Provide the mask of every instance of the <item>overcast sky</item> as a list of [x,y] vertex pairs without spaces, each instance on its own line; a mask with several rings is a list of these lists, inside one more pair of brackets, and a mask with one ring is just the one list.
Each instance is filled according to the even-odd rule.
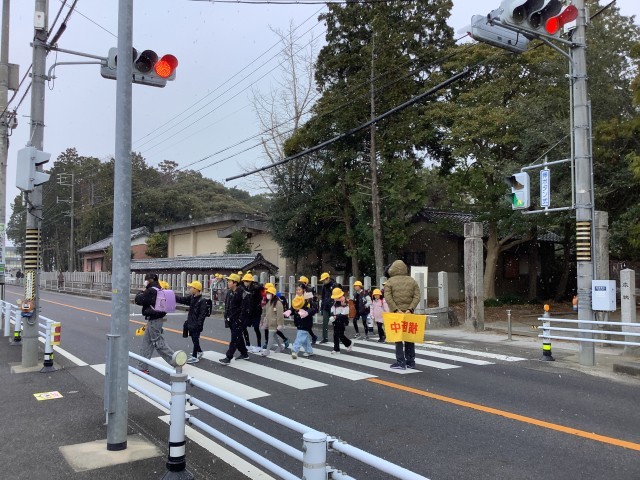
[[[185,166],[260,133],[251,102],[253,88],[267,93],[278,74],[275,44],[278,39],[271,29],[286,30],[291,21],[305,39],[312,35],[324,39],[325,27],[317,22],[317,16],[326,9],[323,5],[304,5],[304,0],[295,5],[254,5],[182,0],[134,0],[133,44],[138,50],[153,49],[159,54],[172,53],[179,59],[177,79],[162,89],[138,85],[133,88],[133,149],[142,153],[153,166],[166,159]],[[108,158],[114,154],[115,100],[116,81],[101,78],[98,65],[64,66],[55,69],[55,80],[50,81],[46,92],[44,150],[52,154],[52,161],[67,148],[76,147],[80,155]],[[117,46],[117,0],[80,0],[58,44],[60,48],[106,56],[109,48]],[[11,0],[9,61],[20,65],[21,78],[31,64],[32,52],[29,44],[33,35],[34,0]],[[257,137],[190,167],[201,170],[204,175],[219,181],[243,171],[241,165],[261,164],[261,151],[256,148],[228,160],[222,158],[257,144]],[[15,186],[16,152],[28,143],[30,102],[28,95],[18,110],[19,124],[10,138],[7,181],[7,210],[18,192]],[[456,32],[464,28],[474,14],[485,14],[499,6],[500,0],[454,0],[450,24]],[[639,0],[619,0],[617,4],[623,15],[640,15]],[[48,57],[47,69],[57,62],[90,60],[51,51]],[[49,0],[49,17],[51,22],[62,4],[62,0]],[[226,185],[250,189],[250,183],[239,181]],[[14,106],[22,95],[22,89],[10,107]]]

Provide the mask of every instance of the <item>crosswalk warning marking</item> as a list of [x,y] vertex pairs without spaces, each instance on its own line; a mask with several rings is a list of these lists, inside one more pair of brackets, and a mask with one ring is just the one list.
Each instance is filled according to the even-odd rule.
[[[386,371],[399,374],[404,374],[419,373],[419,371],[414,369],[398,370],[390,369],[390,363],[386,362],[381,362],[353,355],[358,352],[354,350],[350,353],[342,353],[338,355],[331,354],[329,351],[317,348],[314,351],[316,355],[324,357],[330,357],[338,361],[343,362],[351,363],[367,367]],[[451,368],[456,368],[455,366],[451,366]]]

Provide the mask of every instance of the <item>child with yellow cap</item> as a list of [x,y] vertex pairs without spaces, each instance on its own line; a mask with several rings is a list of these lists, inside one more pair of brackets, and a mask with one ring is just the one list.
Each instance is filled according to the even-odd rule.
[[298,353],[301,348],[304,348],[305,352],[302,356],[308,357],[313,355],[310,332],[312,321],[312,317],[309,313],[309,309],[303,296],[295,296],[292,302],[292,309],[285,311],[284,316],[288,318],[293,316],[294,324],[297,329],[297,334],[291,350],[291,355],[294,360],[298,357]]

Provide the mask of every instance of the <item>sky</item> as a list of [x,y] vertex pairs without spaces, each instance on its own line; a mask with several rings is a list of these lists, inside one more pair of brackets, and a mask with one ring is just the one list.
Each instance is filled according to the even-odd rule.
[[[286,31],[291,23],[303,39],[324,38],[324,25],[317,22],[318,15],[326,10],[325,5],[300,3],[284,5],[264,4],[260,5],[184,0],[134,0],[133,44],[138,50],[153,49],[160,55],[170,53],[178,57],[177,79],[163,88],[133,85],[133,149],[143,155],[151,165],[171,160],[195,170],[230,187],[236,186],[250,191],[255,188],[255,182],[241,180],[225,183],[224,179],[264,162],[259,148],[251,149],[232,158],[225,158],[257,144],[261,130],[252,106],[253,92],[269,93],[282,75],[278,65],[278,37],[272,30]],[[55,79],[49,81],[45,99],[44,150],[52,154],[51,161],[68,148],[76,148],[80,155],[108,159],[115,153],[115,81],[101,78],[99,65],[61,65],[54,69]],[[118,1],[114,0],[79,0],[58,45],[62,49],[106,56],[109,48],[117,46]],[[21,78],[31,64],[34,8],[36,0],[11,0],[9,62],[19,64]],[[29,134],[30,95],[26,96],[18,111],[18,125],[10,137],[7,177],[7,221],[10,215],[10,207],[19,191],[14,187],[17,151],[27,145]],[[450,24],[459,37],[474,14],[484,15],[500,5],[500,0],[454,0]],[[51,51],[47,60],[47,70],[56,62],[92,61],[86,58]],[[618,0],[617,5],[623,15],[636,15],[640,19],[640,2],[636,0]],[[50,24],[62,5],[62,0],[49,0]],[[16,105],[23,93],[22,88],[10,108]]]

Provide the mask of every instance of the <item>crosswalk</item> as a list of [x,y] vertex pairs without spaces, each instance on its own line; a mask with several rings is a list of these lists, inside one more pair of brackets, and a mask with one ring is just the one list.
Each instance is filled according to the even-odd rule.
[[[183,371],[192,377],[219,388],[242,399],[251,400],[272,395],[261,388],[270,384],[281,384],[299,391],[328,387],[333,377],[350,381],[357,381],[378,377],[372,371],[377,373],[382,371],[392,375],[419,375],[431,369],[440,370],[456,370],[465,366],[480,367],[494,364],[498,361],[513,362],[526,360],[525,358],[429,343],[416,346],[416,369],[396,370],[390,369],[390,364],[395,361],[395,345],[383,344],[360,340],[355,340],[351,353],[344,350],[338,355],[332,354],[330,345],[314,345],[314,355],[307,358],[300,356],[294,360],[290,354],[273,352],[266,357],[254,354],[249,361],[234,360],[227,366],[220,365],[218,361],[224,355],[216,351],[205,351],[200,364],[184,365]],[[170,401],[170,394],[158,386],[129,372],[129,381],[131,385],[142,387],[164,401]],[[230,368],[250,375],[241,379],[218,374]],[[90,366],[104,376],[105,364],[99,364]],[[156,357],[152,361],[168,366],[162,358]],[[260,378],[259,382],[247,381],[247,378]],[[252,383],[260,384],[260,388],[256,388]],[[155,405],[164,410],[160,405]]]

